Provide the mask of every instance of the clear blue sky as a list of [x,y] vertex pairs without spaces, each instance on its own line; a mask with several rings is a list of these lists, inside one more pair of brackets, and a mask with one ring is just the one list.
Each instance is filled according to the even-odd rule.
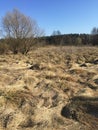
[[62,34],[77,33],[90,33],[93,27],[98,27],[98,0],[0,0],[0,19],[5,15],[7,11],[11,11],[15,8],[19,10],[26,15],[31,17],[31,18],[36,20],[39,26],[45,30],[45,34],[47,35],[51,35],[54,30],[59,30]]

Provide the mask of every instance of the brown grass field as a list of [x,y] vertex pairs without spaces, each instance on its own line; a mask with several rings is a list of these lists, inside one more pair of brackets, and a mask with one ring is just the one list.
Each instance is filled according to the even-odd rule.
[[0,55],[0,130],[98,130],[98,47],[75,47],[71,46],[63,47],[48,46],[42,47],[32,49],[27,55],[18,54],[14,55],[12,54]]

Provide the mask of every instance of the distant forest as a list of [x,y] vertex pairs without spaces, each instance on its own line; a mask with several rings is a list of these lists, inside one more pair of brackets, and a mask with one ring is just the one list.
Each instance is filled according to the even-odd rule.
[[98,46],[98,34],[66,34],[64,35],[59,35],[51,36],[47,36],[32,38],[27,38],[19,39],[11,38],[5,39],[7,38],[3,39],[0,39],[0,54],[8,53],[10,51],[14,53],[15,54],[19,53],[26,54],[31,50],[32,50],[33,47],[37,47],[49,45],[50,47],[50,45],[61,46]]
[[59,35],[49,36],[38,38],[37,42],[38,42],[40,43],[38,44],[43,43],[47,45],[58,45],[67,46],[65,45],[69,46],[67,45],[71,46],[69,45],[75,46],[90,45],[94,46],[97,45],[98,45],[98,34],[65,34],[63,35]]
[[[93,46],[98,45],[98,34],[92,35],[94,34],[65,34],[61,35],[61,34],[59,35],[50,36],[46,36],[35,38],[31,38],[33,39],[29,38],[32,40],[32,45],[36,45],[34,46],[38,45],[36,44],[43,45],[41,44],[46,45],[58,45],[67,46],[65,45],[69,46],[67,45],[71,46],[69,45],[76,46],[87,45],[91,45]],[[6,39],[0,39],[0,43],[5,42],[6,42]],[[13,40],[14,42],[14,39]]]

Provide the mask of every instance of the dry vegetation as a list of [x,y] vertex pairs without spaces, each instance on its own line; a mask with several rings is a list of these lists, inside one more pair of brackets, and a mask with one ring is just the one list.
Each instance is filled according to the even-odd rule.
[[98,47],[41,47],[36,49],[35,49],[30,52],[26,55],[18,54],[15,55],[11,54],[4,55],[0,55],[0,130],[98,130],[98,70]]

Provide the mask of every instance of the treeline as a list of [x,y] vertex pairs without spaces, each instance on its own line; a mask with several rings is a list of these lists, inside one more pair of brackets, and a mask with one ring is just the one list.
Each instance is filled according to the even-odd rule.
[[40,43],[44,43],[46,45],[56,45],[69,46],[67,45],[71,46],[69,45],[76,46],[89,45],[93,46],[98,45],[98,34],[94,35],[90,34],[65,34],[63,35],[49,36],[39,38],[38,41]]
[[98,44],[98,34],[94,35],[90,34],[67,34],[63,35],[49,36],[38,37],[36,38],[25,38],[21,39],[17,38],[19,39],[12,38],[4,39],[0,39],[0,54],[6,53],[9,52],[9,51],[14,53],[15,54],[19,53],[19,52],[23,54],[27,54],[31,49],[32,51],[32,48],[37,47],[49,45],[62,46],[97,46]]

